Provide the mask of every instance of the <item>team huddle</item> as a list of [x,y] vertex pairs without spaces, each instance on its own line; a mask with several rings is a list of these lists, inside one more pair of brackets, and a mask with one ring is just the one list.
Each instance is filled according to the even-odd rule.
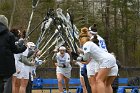
[[[79,45],[77,49],[77,53],[73,52],[71,49],[64,45],[61,46],[56,48],[54,52],[54,58],[56,62],[55,64],[56,66],[56,76],[58,80],[58,83],[59,93],[70,93],[69,88],[69,80],[71,76],[71,70],[72,68],[70,64],[73,62],[78,65],[79,65],[80,69],[80,79],[83,90],[83,93],[88,93],[88,88],[84,79],[85,74],[87,75],[89,84],[91,88],[92,93],[113,93],[113,91],[111,85],[118,74],[118,67],[116,63],[116,59],[114,54],[108,52],[106,46],[104,39],[98,35],[97,29],[95,23],[93,26],[89,27],[89,30],[87,27],[83,27],[80,32],[79,37]],[[0,22],[0,27],[6,28],[1,30],[0,31],[0,35],[4,33],[8,33],[9,37],[15,37],[11,39],[8,39],[15,43],[12,47],[14,49],[10,49],[8,50],[15,54],[14,55],[16,72],[14,69],[12,72],[9,72],[9,75],[12,74],[12,93],[26,93],[26,89],[29,79],[29,77],[32,77],[32,81],[35,75],[36,76],[36,67],[44,63],[44,61],[40,60],[40,56],[42,51],[39,50],[33,42],[30,42],[25,39],[25,32],[21,32],[17,29],[13,29],[9,32],[3,32],[5,31],[9,31],[4,23]],[[62,82],[63,78],[66,87],[66,91],[63,90],[63,86]],[[11,46],[9,42],[7,45]],[[5,89],[3,88],[0,87],[0,89]],[[82,70],[86,70],[85,72]],[[1,90],[2,92],[3,93],[3,90]],[[7,47],[10,48],[12,48],[11,47]],[[1,71],[0,74],[1,76]],[[12,73],[15,72],[14,74]]]

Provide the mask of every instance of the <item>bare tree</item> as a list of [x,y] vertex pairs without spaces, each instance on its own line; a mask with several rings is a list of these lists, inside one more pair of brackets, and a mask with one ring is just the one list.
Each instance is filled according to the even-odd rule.
[[[106,44],[108,45],[108,47],[110,46],[110,39],[109,38],[110,37],[110,0],[106,0],[106,6],[105,6],[106,11],[105,11],[106,13],[105,13],[105,31],[106,31]],[[111,49],[109,48],[109,49]]]
[[9,29],[11,29],[13,23],[13,19],[16,8],[16,0],[13,0],[13,9],[11,15],[9,26]]

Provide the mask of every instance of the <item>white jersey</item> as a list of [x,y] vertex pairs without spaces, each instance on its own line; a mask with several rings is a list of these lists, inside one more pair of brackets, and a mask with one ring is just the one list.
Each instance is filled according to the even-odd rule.
[[[31,66],[28,66],[23,63],[22,62],[23,66],[23,67],[18,77],[17,78],[21,79],[21,78],[25,79],[29,79],[29,73],[33,71],[32,70]],[[27,47],[27,49],[21,54],[24,56],[28,56],[29,51],[29,47]],[[20,61],[19,60],[19,62],[20,62]]]
[[[20,57],[22,53],[17,53],[19,54],[14,54],[15,61],[15,65],[17,65]],[[20,39],[14,43],[16,44],[14,45],[18,45],[20,40],[24,40],[22,38]]]
[[[31,66],[28,66],[24,64],[25,68],[28,72],[32,72],[32,70]],[[24,56],[28,56],[29,50],[29,48],[27,48],[23,53],[22,55]]]
[[18,53],[20,54],[14,54],[15,61],[16,73],[15,73],[12,75],[17,77],[19,72],[21,72],[23,68],[24,64],[19,61],[20,57],[22,54],[23,53]]
[[[22,72],[20,71],[24,68],[23,67],[24,64],[19,61],[20,57],[22,54],[23,53],[17,53],[19,54],[14,54],[15,61],[16,73],[15,73],[12,75],[17,77],[18,75],[17,71],[18,72]],[[20,40],[23,40],[23,38],[20,38],[19,41],[15,42],[16,46],[18,44]]]
[[21,53],[19,54],[14,54],[15,61],[15,65],[17,65],[18,62],[20,57]]
[[[95,75],[96,71],[97,73],[99,69],[99,63],[97,62],[93,59],[91,59],[91,60],[87,65],[87,74],[88,76],[93,75]],[[106,46],[105,42],[103,38],[101,36],[97,35],[97,39],[99,40],[99,44],[98,42],[100,48],[107,52],[108,52]]]
[[18,69],[22,68],[19,66],[23,66],[23,62],[22,64],[19,60],[21,58],[19,57],[23,54],[21,53],[17,54],[14,54],[15,62],[15,64],[17,65]]
[[67,68],[68,67],[71,67],[70,62],[70,55],[67,53],[65,53],[63,57],[59,54],[61,53],[59,51],[56,56],[57,62],[59,64],[68,64]]
[[[83,46],[83,48],[84,54],[89,53],[91,53],[91,58],[92,58],[97,62],[100,64],[104,63],[105,61],[106,63],[110,61],[109,60],[115,59],[115,57],[109,53],[107,52],[106,52],[100,48],[94,43],[91,41],[86,42]],[[116,60],[115,62],[113,62],[107,65],[110,65],[107,67],[111,67],[115,65],[116,64]]]
[[[29,73],[33,71],[32,70],[31,66],[28,66],[24,64],[24,68],[22,72],[22,76],[21,77],[25,79],[29,79]],[[24,56],[28,56],[29,48],[27,46],[27,49],[21,54]]]
[[64,53],[66,54],[62,57],[60,54],[60,52],[58,52],[56,56],[57,62],[59,64],[65,64],[66,66],[66,68],[58,67],[57,65],[56,73],[60,73],[64,75],[65,77],[70,78],[71,76],[71,70],[70,59],[70,55],[68,53]]
[[[22,55],[27,57],[29,52],[29,48],[27,46],[27,48],[23,53]],[[26,66],[24,67],[30,70],[31,73],[32,69],[31,71],[31,66],[28,66],[24,64]]]
[[98,42],[100,48],[107,52],[108,52],[107,49],[105,42],[105,41],[101,36],[97,35],[97,39],[99,40],[99,44]]

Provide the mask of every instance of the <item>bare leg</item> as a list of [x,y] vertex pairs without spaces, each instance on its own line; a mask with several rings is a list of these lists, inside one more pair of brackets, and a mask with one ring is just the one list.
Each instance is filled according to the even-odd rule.
[[105,85],[106,93],[113,93],[113,90],[111,85],[116,77],[117,76],[108,76],[106,80]]
[[16,76],[12,76],[12,93],[16,93],[15,90],[15,88]]
[[16,78],[15,87],[15,93],[19,93],[20,85],[20,79]]
[[17,77],[13,76],[12,79],[12,93],[19,93],[20,83],[20,81]]
[[68,93],[69,89],[69,78],[65,77],[64,78],[65,86],[66,86],[66,90]]
[[87,90],[85,85],[84,78],[82,77],[80,77],[80,81],[83,89],[83,93],[87,93]]
[[57,73],[58,84],[59,92],[62,93],[63,93],[63,83],[62,85],[63,75],[61,73]]
[[109,68],[104,68],[100,69],[97,75],[96,80],[96,85],[97,93],[105,93],[105,85],[104,81],[105,81],[107,76],[109,73],[111,69]]
[[94,75],[90,75],[89,80],[89,81],[91,87],[92,93],[96,93],[96,85],[95,87],[96,83],[95,85],[96,81],[96,79]]
[[26,93],[26,88],[28,83],[28,79],[23,79],[22,77],[21,81],[21,85],[19,91],[19,93]]

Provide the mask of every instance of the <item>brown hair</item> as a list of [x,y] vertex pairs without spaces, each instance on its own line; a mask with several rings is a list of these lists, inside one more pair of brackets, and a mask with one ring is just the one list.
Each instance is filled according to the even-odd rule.
[[81,31],[79,37],[79,39],[83,37],[89,37],[88,32],[88,28],[84,27],[81,29]]
[[95,44],[99,46],[99,40],[97,39],[97,35],[94,35],[94,38],[91,39]]
[[26,31],[24,29],[21,34],[21,37],[24,38],[25,38],[26,34]]
[[83,44],[87,41],[91,40],[90,39],[88,33],[88,28],[87,27],[83,27],[81,30],[79,37],[80,43]]
[[20,30],[14,28],[9,31],[13,33],[15,37],[19,37],[20,32],[18,31]]
[[18,29],[14,28],[9,31],[12,32],[14,35],[16,37],[21,38],[19,37],[25,38],[26,32],[25,30],[21,31]]

